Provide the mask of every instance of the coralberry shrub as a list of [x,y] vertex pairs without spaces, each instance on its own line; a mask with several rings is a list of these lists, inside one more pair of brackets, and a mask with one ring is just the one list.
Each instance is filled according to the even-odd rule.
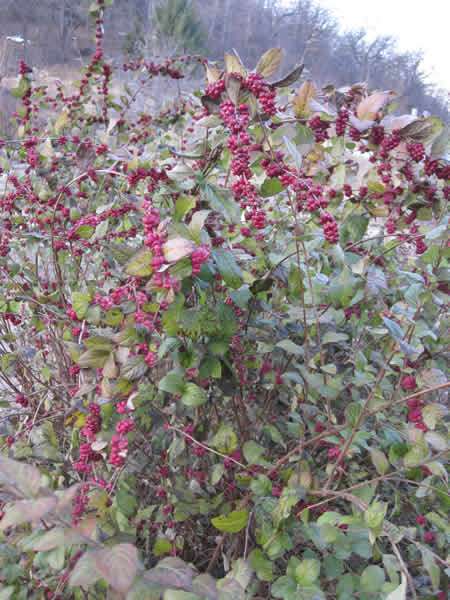
[[[225,56],[223,71],[195,56],[123,65],[135,82],[118,99],[111,94],[114,72],[102,51],[104,2],[98,0],[91,10],[96,22],[96,50],[74,93],[61,87],[55,95],[34,86],[32,70],[20,64],[16,139],[0,141],[0,374],[2,399],[0,473],[0,578],[3,598],[98,598],[216,600],[279,598],[286,600],[446,598],[448,590],[447,396],[446,361],[449,253],[447,239],[449,180],[446,131],[439,119],[392,115],[392,93],[369,92],[362,86],[319,90],[309,81],[297,84],[301,67],[276,82],[273,77],[282,57],[278,49],[269,50],[251,72],[232,53]],[[136,111],[134,102],[150,80],[183,78],[187,68],[202,63],[208,78],[203,92],[178,97],[162,112],[149,114]]]

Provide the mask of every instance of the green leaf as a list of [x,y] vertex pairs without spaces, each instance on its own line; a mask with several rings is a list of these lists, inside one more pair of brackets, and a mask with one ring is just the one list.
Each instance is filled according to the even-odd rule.
[[265,198],[273,196],[281,192],[285,188],[281,182],[278,178],[266,178],[261,187],[260,192],[261,196]]
[[313,559],[303,559],[300,563],[295,570],[295,578],[298,584],[305,587],[309,586],[315,582],[318,578],[320,573],[320,561]]
[[197,385],[192,383],[185,384],[181,399],[182,403],[186,405],[186,406],[195,407],[201,406],[207,402],[207,395],[205,390],[201,388]]
[[407,598],[407,580],[406,576],[402,573],[402,583],[394,590],[387,595],[386,600],[406,600]]
[[127,517],[131,517],[135,514],[138,507],[138,502],[136,497],[131,493],[122,487],[119,487],[115,499],[118,507],[123,514]]
[[350,337],[346,334],[337,332],[329,331],[324,334],[324,335],[322,339],[322,344],[336,343],[338,344],[342,342],[347,341]]
[[274,598],[280,598],[284,600],[298,600],[299,597],[297,593],[297,585],[295,581],[291,578],[287,576],[283,576],[278,578],[271,587],[271,593]]
[[434,430],[443,417],[444,416],[444,412],[443,408],[435,404],[431,404],[424,407],[422,411],[422,417],[425,424],[429,429]]
[[156,540],[153,547],[153,553],[158,557],[170,553],[172,549],[172,543],[166,538],[160,537],[156,539]]
[[183,377],[179,374],[175,372],[170,372],[164,377],[159,381],[158,388],[159,390],[172,394],[183,394],[185,390],[186,385]]
[[339,275],[330,281],[328,290],[329,298],[335,307],[342,307],[344,308],[348,306],[355,293],[357,282],[356,278],[352,274],[348,267],[344,267]]
[[201,231],[204,227],[206,221],[210,213],[210,210],[199,210],[201,211],[196,211],[193,215],[189,225],[189,229],[192,237],[197,243],[201,243]]
[[377,592],[381,591],[383,585],[385,581],[385,576],[384,572],[382,568],[375,565],[370,565],[362,572],[360,582],[361,587],[362,591],[373,594]]
[[233,511],[226,515],[221,515],[217,517],[212,518],[211,521],[214,527],[220,531],[227,533],[237,533],[246,527],[248,520],[249,514],[247,510],[241,510],[239,511]]
[[404,333],[400,326],[394,321],[386,317],[382,317],[382,319],[386,327],[391,335],[396,341],[401,341],[404,337]]
[[268,477],[264,475],[259,474],[256,479],[253,479],[250,485],[250,487],[253,493],[258,496],[270,496],[272,489],[272,483]]
[[18,86],[16,88],[12,88],[10,91],[11,95],[15,97],[16,98],[23,98],[29,90],[31,85],[29,79],[26,77],[21,77],[19,80]]
[[405,467],[409,468],[419,466],[421,466],[426,459],[427,459],[429,455],[429,451],[426,443],[420,442],[416,442],[414,446],[404,455],[403,460]]
[[218,379],[222,376],[222,368],[220,360],[214,357],[208,357],[201,363],[199,371],[199,376],[204,379],[211,377]]
[[212,467],[211,474],[211,483],[212,485],[216,485],[222,478],[225,472],[225,468],[223,464],[224,463],[217,463]]
[[249,287],[244,286],[236,291],[230,291],[230,297],[234,303],[240,308],[245,309],[248,305],[252,297]]
[[357,242],[361,240],[364,236],[368,228],[369,220],[367,217],[360,215],[352,215],[345,221],[344,225],[341,229],[341,241],[343,245],[349,242]]
[[222,214],[229,223],[238,223],[241,215],[241,210],[238,204],[234,200],[229,190],[222,188],[218,188],[208,185],[203,188],[209,205],[213,210]]
[[286,339],[277,343],[276,346],[277,347],[282,349],[289,354],[291,354],[295,356],[303,356],[304,352],[303,348],[295,343],[288,339]]
[[90,239],[94,233],[95,232],[95,228],[91,226],[87,225],[82,225],[76,229],[76,234],[79,238],[84,239]]
[[91,348],[82,354],[78,359],[78,365],[82,368],[93,368],[98,369],[104,367],[109,358],[111,353],[109,349],[101,348]]
[[255,441],[250,440],[245,443],[243,447],[243,453],[246,460],[249,464],[260,464],[263,453],[264,455],[265,449]]
[[445,519],[435,512],[431,511],[433,512],[430,512],[425,515],[428,521],[432,523],[438,528],[448,535],[450,535],[450,524]]
[[221,424],[218,430],[214,436],[211,441],[211,445],[223,454],[230,454],[236,450],[238,446],[238,438],[231,425],[227,424]]
[[174,217],[176,221],[181,221],[185,215],[193,209],[196,205],[196,199],[194,196],[186,195],[182,195],[177,198],[175,206]]
[[422,558],[423,564],[430,577],[432,584],[433,590],[436,591],[438,590],[440,583],[440,569],[431,552],[425,548],[421,548]]
[[262,551],[259,549],[254,549],[249,556],[249,561],[251,566],[255,571],[258,578],[262,581],[273,581],[273,564],[270,560],[266,558]]
[[239,288],[242,283],[242,272],[233,255],[230,251],[222,249],[216,249],[211,252],[219,272],[226,284],[235,289]]
[[152,258],[152,254],[149,249],[143,248],[135,254],[132,257],[126,264],[125,271],[128,275],[136,277],[148,277],[152,275],[153,271],[151,264]]
[[300,298],[305,289],[303,281],[303,274],[296,264],[291,264],[288,276],[288,286],[289,296],[295,299]]
[[91,297],[89,293],[73,292],[72,295],[72,305],[78,319],[82,320],[85,316],[89,307],[89,304],[91,300]]
[[375,448],[371,448],[370,451],[371,460],[375,467],[378,474],[383,475],[389,470],[389,462],[385,454],[380,450]]
[[381,527],[385,518],[388,506],[387,504],[379,501],[375,501],[368,507],[364,514],[364,518],[365,522],[370,529],[377,529]]

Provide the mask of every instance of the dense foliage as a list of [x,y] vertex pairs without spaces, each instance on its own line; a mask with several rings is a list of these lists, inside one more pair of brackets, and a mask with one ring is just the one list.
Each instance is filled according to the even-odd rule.
[[[100,0],[90,9],[97,23],[97,48],[73,95],[61,89],[55,97],[34,86],[32,71],[21,63],[17,139],[1,143],[0,304],[1,453],[0,458],[0,598],[126,598],[130,600],[363,599],[447,598],[448,587],[447,398],[446,364],[448,282],[447,209],[450,169],[445,159],[448,135],[439,119],[392,116],[393,93],[369,93],[364,86],[319,90],[309,81],[299,82],[301,66],[277,82],[273,77],[281,62],[281,52],[270,49],[250,72],[234,54],[226,54],[223,72],[192,55],[158,64],[139,61],[125,65],[143,85],[116,98],[110,95],[112,69],[102,54],[104,1]],[[160,114],[135,114],[132,103],[154,77],[178,78],[201,62],[208,80],[204,93],[178,98]]]

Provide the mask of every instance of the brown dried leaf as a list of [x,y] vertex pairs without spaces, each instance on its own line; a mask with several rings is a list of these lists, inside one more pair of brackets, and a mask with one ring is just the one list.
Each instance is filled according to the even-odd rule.
[[381,92],[376,92],[365,98],[361,101],[357,108],[357,117],[362,120],[375,120],[378,114],[392,98],[394,94],[390,91],[385,91]]
[[41,478],[39,470],[34,466],[10,459],[0,455],[0,482],[7,488],[12,488],[17,490],[25,497],[33,497],[39,491]]
[[27,500],[14,502],[7,505],[4,515],[0,522],[0,530],[4,530],[12,526],[16,526],[24,523],[37,521],[51,511],[57,505],[57,500],[55,496],[50,496],[31,500]]
[[271,86],[277,88],[286,87],[294,84],[300,77],[302,73],[304,68],[304,64],[299,64],[289,73],[285,76],[275,82],[271,83]]
[[121,593],[125,593],[131,588],[137,573],[139,564],[138,553],[136,547],[131,544],[123,543],[110,548],[98,551],[95,556],[94,561],[96,569],[102,578],[106,580],[113,589]]
[[438,117],[428,117],[423,119],[419,119],[411,123],[399,131],[402,138],[412,141],[427,144],[431,142],[440,135],[444,128],[443,122]]
[[256,67],[256,72],[260,74],[265,78],[267,78],[274,74],[278,69],[281,63],[283,56],[283,50],[280,48],[272,48],[265,52],[260,58]]
[[207,110],[209,113],[214,114],[218,114],[220,111],[220,103],[218,100],[214,100],[209,97],[210,96],[203,95],[200,99],[202,104]]
[[212,65],[210,65],[206,63],[205,66],[207,82],[210,83],[214,83],[220,79],[222,74],[220,70],[216,67]]
[[233,104],[237,105],[239,100],[239,96],[241,87],[241,83],[238,78],[231,74],[227,74],[225,77],[225,81],[226,89],[228,95]]
[[102,551],[95,550],[97,551],[86,551],[77,562],[71,574],[69,581],[69,587],[78,587],[87,586],[92,584],[102,577],[97,568],[95,557]]
[[48,551],[60,547],[68,547],[74,545],[86,543],[86,538],[75,529],[72,528],[56,527],[46,532],[45,532],[43,536],[32,542],[31,544],[27,545],[27,549],[35,551]]
[[316,93],[316,87],[312,81],[305,81],[301,86],[297,92],[294,98],[293,102],[293,106],[295,114],[298,118],[304,118],[309,116],[311,112],[309,105],[311,100],[315,97]]

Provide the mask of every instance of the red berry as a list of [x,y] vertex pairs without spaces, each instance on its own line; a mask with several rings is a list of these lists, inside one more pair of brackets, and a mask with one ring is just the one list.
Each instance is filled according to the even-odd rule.
[[403,390],[408,391],[409,391],[413,390],[417,388],[417,383],[415,377],[412,375],[407,375],[402,377],[400,384]]
[[424,533],[424,540],[426,543],[430,543],[430,544],[434,542],[436,538],[436,534],[432,531],[428,531]]

